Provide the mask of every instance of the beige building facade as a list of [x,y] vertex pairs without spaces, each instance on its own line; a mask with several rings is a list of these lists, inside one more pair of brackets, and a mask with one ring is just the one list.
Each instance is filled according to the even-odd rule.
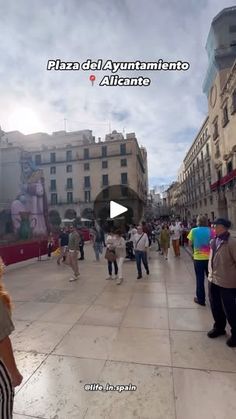
[[69,144],[65,146],[43,147],[37,150],[32,151],[33,158],[37,167],[43,169],[45,180],[46,191],[50,210],[57,210],[62,218],[67,218],[68,210],[76,212],[76,216],[89,217],[95,200],[98,194],[109,186],[118,185],[122,185],[130,188],[136,192],[140,199],[145,203],[147,196],[147,174],[145,169],[147,165],[134,133],[126,135],[126,139],[122,134],[116,135],[107,135],[106,140],[97,142],[91,141],[84,144]]
[[[148,185],[147,172],[147,153],[145,149],[140,147],[134,133],[127,134],[125,138],[122,134],[115,131],[111,134],[107,135],[104,142],[99,138],[96,143],[91,130],[68,133],[63,131],[50,135],[41,133],[24,136],[16,131],[8,133],[1,131],[0,156],[0,211],[10,209],[12,201],[22,192],[22,164],[21,159],[24,152],[29,152],[36,169],[41,169],[44,177],[44,185],[47,197],[49,213],[56,211],[61,218],[73,218],[77,216],[88,218],[92,218],[94,202],[98,194],[103,194],[104,201],[109,202],[107,191],[109,186],[124,186],[118,190],[127,191],[127,186],[136,193],[141,203],[145,204],[147,200]],[[41,145],[37,144],[38,140],[42,141]]]
[[206,215],[210,220],[214,220],[216,214],[214,208],[215,208],[212,191],[211,192],[212,176],[212,151],[211,138],[209,128],[209,118],[207,117],[204,122],[197,135],[184,160],[184,169],[183,174],[181,177],[181,193],[179,199],[180,199],[181,215],[183,219],[195,219],[199,215]]
[[218,217],[226,217],[232,221],[234,230],[236,226],[236,105],[236,7],[231,7],[222,10],[212,21],[206,47],[209,63],[203,89],[208,99],[208,114],[185,158],[178,175],[179,188],[175,187],[175,202],[171,204],[174,205],[175,213],[179,211],[183,219],[194,219],[200,214],[205,215],[212,221]]

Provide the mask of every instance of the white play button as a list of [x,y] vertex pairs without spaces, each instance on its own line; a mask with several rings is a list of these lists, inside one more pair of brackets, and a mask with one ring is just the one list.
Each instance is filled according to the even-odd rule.
[[122,205],[121,205],[114,201],[110,201],[110,218],[114,218],[123,213],[128,211],[128,209]]

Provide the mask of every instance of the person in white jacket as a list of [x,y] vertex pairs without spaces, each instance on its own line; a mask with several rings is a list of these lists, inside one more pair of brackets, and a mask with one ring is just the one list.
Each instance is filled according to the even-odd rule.
[[116,230],[115,235],[115,243],[114,241],[115,247],[115,251],[118,268],[118,279],[116,280],[116,284],[119,285],[122,283],[123,279],[123,263],[125,259],[126,253],[126,244],[124,238],[123,239],[121,230]]
[[143,263],[144,267],[146,271],[147,275],[149,275],[149,268],[148,264],[147,253],[149,245],[149,240],[147,234],[143,232],[143,230],[142,226],[138,226],[137,229],[137,233],[134,238],[134,246],[136,262],[137,266],[138,274],[137,280],[142,278],[142,269],[141,264]]

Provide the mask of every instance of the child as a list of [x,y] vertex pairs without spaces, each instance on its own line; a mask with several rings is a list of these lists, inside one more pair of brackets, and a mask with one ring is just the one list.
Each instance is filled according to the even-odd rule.
[[14,326],[11,319],[11,310],[12,308],[10,296],[5,289],[2,282],[2,278],[4,271],[4,264],[0,256],[0,397],[0,410],[2,419],[12,419],[14,391],[14,387],[19,386],[21,383],[23,378],[17,368],[10,339],[9,336],[14,329]]

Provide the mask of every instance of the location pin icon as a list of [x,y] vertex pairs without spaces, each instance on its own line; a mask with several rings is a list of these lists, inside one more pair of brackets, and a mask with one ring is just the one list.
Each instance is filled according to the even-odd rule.
[[90,80],[92,84],[93,87],[94,83],[94,82],[96,79],[95,75],[90,75]]

